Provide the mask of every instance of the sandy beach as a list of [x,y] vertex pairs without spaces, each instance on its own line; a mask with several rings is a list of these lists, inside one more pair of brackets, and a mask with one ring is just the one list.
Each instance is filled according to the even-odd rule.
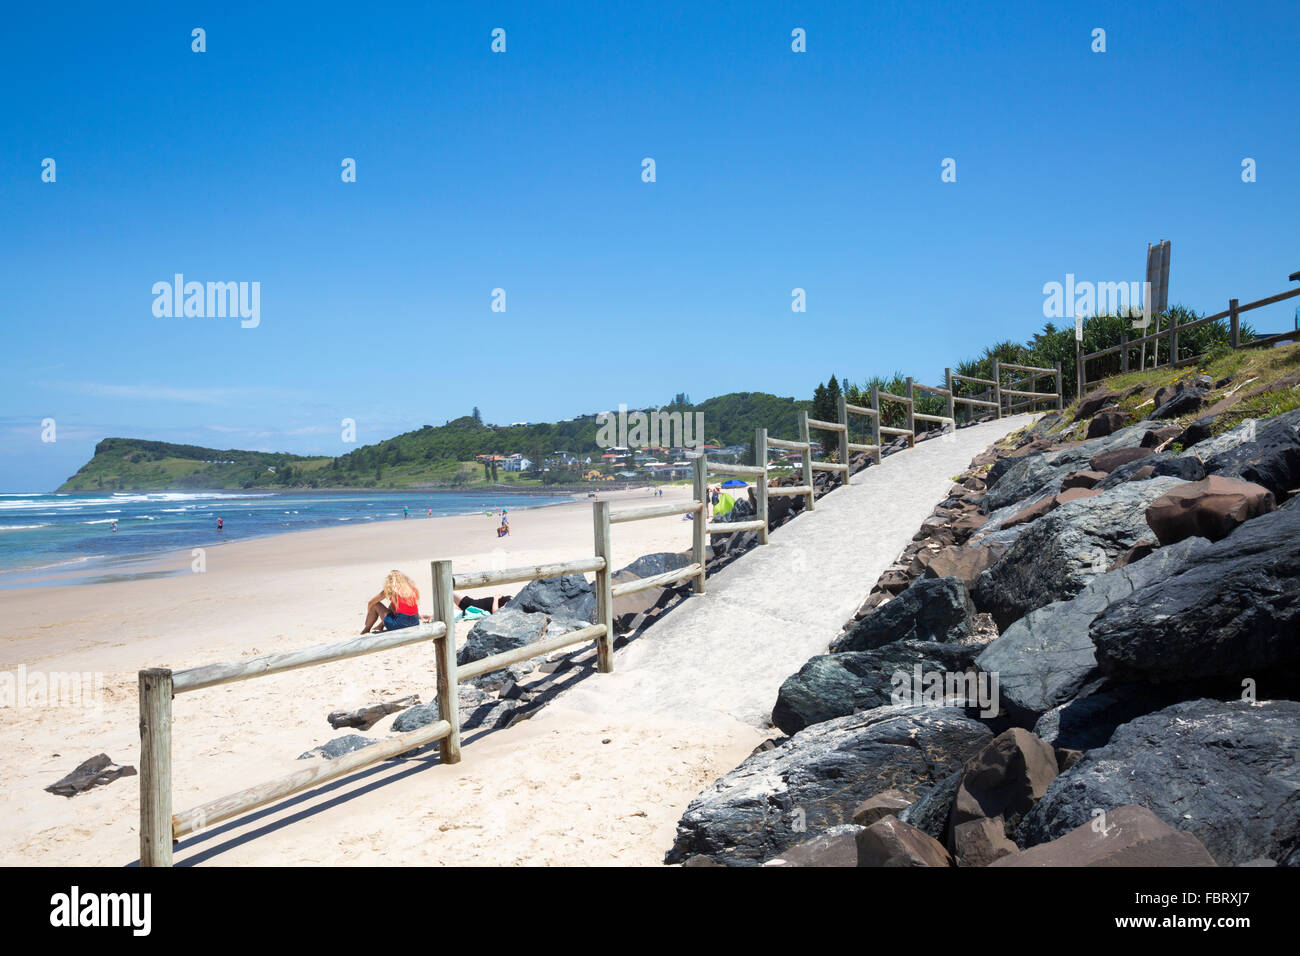
[[[103,685],[99,708],[21,707],[7,712],[0,762],[0,865],[128,865],[137,858],[138,780],[128,777],[68,800],[42,791],[82,761],[102,751],[120,763],[138,765],[137,670],[160,665],[176,669],[338,640],[359,632],[366,598],[377,592],[388,569],[402,568],[428,597],[431,559],[450,556],[462,571],[586,557],[592,550],[591,504],[583,501],[511,512],[513,535],[498,540],[493,517],[477,515],[386,522],[281,535],[208,548],[204,573],[192,573],[189,551],[156,562],[166,576],[92,585],[48,587],[0,592],[0,609],[6,624],[0,647],[0,671],[89,674]],[[221,853],[211,853],[213,833],[193,853],[178,848],[177,864],[210,857],[217,864],[592,862],[580,834],[567,835],[566,807],[547,806],[544,816],[561,828],[538,827],[528,792],[559,774],[574,778],[565,790],[580,808],[608,798],[580,781],[583,768],[569,766],[559,732],[531,721],[504,733],[466,734],[465,746],[476,754],[457,767],[439,768],[435,756],[390,762],[219,830]],[[416,646],[207,690],[176,699],[174,733],[174,806],[177,811],[298,768],[297,755],[341,734],[324,720],[327,713],[414,694],[433,699],[433,649]],[[610,761],[630,760],[645,746],[680,749],[682,769],[702,787],[735,764],[763,737],[757,730],[737,725],[720,731],[736,738],[735,748],[686,744],[667,727],[621,728],[593,720],[565,731],[599,736]],[[617,844],[639,848],[633,860],[611,855],[607,862],[651,862],[664,851],[680,807],[655,792],[667,782],[625,779],[614,767],[599,776],[636,803],[628,819],[601,822],[626,831]],[[689,548],[689,525],[676,517],[620,525],[614,536],[616,568],[646,553]],[[400,823],[405,816],[437,814],[441,794],[459,794],[480,812],[451,811],[437,828],[492,835],[488,841],[430,841],[403,848]],[[350,800],[294,822],[291,834],[241,841],[237,837],[385,781],[380,800]],[[351,823],[373,813],[385,840],[350,840]],[[650,501],[651,492],[634,490],[601,495],[617,502]],[[666,488],[662,502],[688,497],[686,488]],[[484,767],[509,768],[500,779],[482,777]],[[367,732],[380,739],[392,721],[390,716]],[[490,760],[494,747],[509,750],[508,760]],[[486,787],[496,799],[473,799]]]

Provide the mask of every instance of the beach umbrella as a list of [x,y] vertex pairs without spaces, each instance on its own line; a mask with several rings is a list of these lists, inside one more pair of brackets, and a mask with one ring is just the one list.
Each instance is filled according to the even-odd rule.
[[744,481],[737,479],[732,479],[722,483],[721,487],[726,488],[737,488],[748,487],[748,484]]

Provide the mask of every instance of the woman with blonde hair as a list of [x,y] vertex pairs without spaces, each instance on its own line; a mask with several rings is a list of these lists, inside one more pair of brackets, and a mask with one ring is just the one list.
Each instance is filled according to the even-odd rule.
[[391,570],[385,579],[382,591],[368,602],[365,624],[361,633],[365,634],[385,630],[390,630],[418,625],[420,621],[418,606],[419,592],[413,582],[400,571]]

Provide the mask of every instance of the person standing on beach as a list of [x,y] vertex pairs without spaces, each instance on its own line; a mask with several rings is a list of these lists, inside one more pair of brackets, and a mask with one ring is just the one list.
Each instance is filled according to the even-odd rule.
[[220,516],[217,519],[217,531],[220,532],[223,530],[223,520]]
[[409,517],[409,510],[407,506],[403,506],[403,518],[406,519]]

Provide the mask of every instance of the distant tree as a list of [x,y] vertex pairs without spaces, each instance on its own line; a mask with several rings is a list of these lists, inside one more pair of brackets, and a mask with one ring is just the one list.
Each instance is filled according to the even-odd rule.
[[481,424],[482,422],[482,418],[481,413],[479,407],[475,406],[472,411],[472,418],[477,422]]

